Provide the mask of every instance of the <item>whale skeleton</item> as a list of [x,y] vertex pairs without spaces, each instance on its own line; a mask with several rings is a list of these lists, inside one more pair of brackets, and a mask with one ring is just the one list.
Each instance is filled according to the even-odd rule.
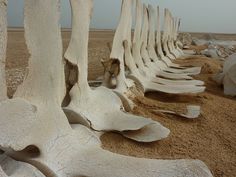
[[[62,42],[59,22],[60,16],[59,6],[61,5],[59,0],[25,0],[24,22],[26,42],[31,55],[29,63],[29,71],[22,85],[19,86],[16,93],[12,99],[1,100],[0,109],[1,116],[0,121],[0,149],[4,151],[9,165],[1,161],[0,174],[1,177],[11,176],[12,177],[34,176],[39,177],[45,176],[56,177],[73,177],[77,176],[98,177],[123,177],[128,175],[130,177],[157,177],[181,176],[198,177],[212,177],[212,174],[204,163],[198,160],[159,160],[129,157],[112,153],[102,149],[100,141],[95,133],[83,125],[77,124],[70,124],[62,109],[61,105],[66,93],[64,69],[64,62],[62,56]],[[73,13],[80,15],[76,24],[72,23],[74,28],[83,21],[79,35],[82,40],[77,47],[82,52],[81,56],[86,56],[87,50],[87,41],[92,5],[92,0],[70,0]],[[86,60],[78,60],[74,58],[73,62],[79,62],[86,68]],[[126,0],[122,3],[125,3],[132,0]],[[1,43],[6,43],[4,39]]]

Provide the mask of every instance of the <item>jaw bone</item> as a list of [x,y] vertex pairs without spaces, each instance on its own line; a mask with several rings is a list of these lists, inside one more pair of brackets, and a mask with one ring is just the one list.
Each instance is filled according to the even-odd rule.
[[[29,163],[39,169],[45,176],[56,177],[72,177],[76,176],[99,177],[121,177],[126,176],[133,177],[137,176],[144,177],[154,177],[158,176],[163,177],[175,176],[208,177],[212,177],[211,173],[203,162],[196,160],[154,160],[130,157],[115,154],[101,149],[99,141],[91,131],[78,125],[70,126],[61,108],[61,103],[65,93],[65,87],[62,54],[62,44],[59,25],[59,1],[53,0],[25,0],[25,28],[27,45],[32,56],[31,57],[29,74],[21,87],[18,91],[14,99],[4,101],[0,104],[1,120],[0,129],[1,133],[0,140],[0,147],[9,155],[19,160]],[[71,0],[81,5],[92,2],[90,1]],[[24,176],[22,169],[18,176]]]
[[224,64],[223,71],[224,72],[217,74],[215,77],[214,75],[214,79],[218,84],[222,84],[224,87],[224,93],[225,95],[236,96],[236,54],[232,54],[234,55],[229,56],[226,60]]
[[[69,119],[70,123],[82,123],[92,128],[97,131],[116,131],[121,132],[122,135],[126,136],[126,132],[129,131],[143,130],[139,137],[138,133],[133,139],[130,135],[129,138],[139,141],[143,141],[143,142],[159,140],[168,136],[169,130],[164,127],[160,124],[152,120],[126,113],[123,109],[122,103],[119,97],[111,90],[104,87],[100,87],[92,89],[89,86],[87,79],[87,75],[88,59],[87,55],[88,43],[88,37],[89,25],[92,8],[92,1],[90,3],[83,3],[78,0],[72,0],[71,3],[73,17],[72,28],[72,34],[69,46],[65,54],[65,58],[70,62],[78,67],[78,82],[73,87],[70,92],[71,102],[64,110]],[[152,129],[151,134],[146,133],[146,140],[144,135],[147,129]]]
[[7,37],[7,17],[6,19],[7,13],[7,0],[0,0],[0,43],[1,41],[0,50],[0,101],[7,99],[7,90],[5,76],[5,65],[6,55]]

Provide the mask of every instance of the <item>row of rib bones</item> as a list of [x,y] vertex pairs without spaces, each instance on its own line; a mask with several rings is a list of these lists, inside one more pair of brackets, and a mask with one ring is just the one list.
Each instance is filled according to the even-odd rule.
[[[24,22],[26,42],[31,55],[29,63],[29,71],[22,85],[18,88],[16,93],[12,99],[7,99],[1,101],[0,108],[1,115],[0,122],[0,139],[1,159],[0,176],[3,177],[9,176],[14,177],[31,176],[44,177],[72,177],[76,176],[97,177],[122,177],[126,176],[133,177],[137,176],[144,177],[154,177],[158,176],[163,177],[176,176],[207,177],[213,177],[205,164],[198,160],[159,160],[129,157],[116,154],[103,150],[97,134],[83,125],[79,124],[78,120],[72,120],[64,114],[61,105],[66,93],[64,70],[64,61],[62,55],[62,46],[61,31],[59,22],[60,16],[60,0],[25,0]],[[93,6],[93,0],[70,0],[72,9],[73,17],[72,33],[70,45],[65,56],[72,64],[77,65],[79,70],[78,83],[75,84],[70,93],[72,105],[67,107],[81,111],[81,123],[85,124],[89,122],[83,119],[91,114],[85,115],[83,108],[88,108],[85,101],[95,98],[100,99],[104,101],[100,103],[88,105],[93,108],[94,112],[98,113],[97,105],[104,104],[107,94],[110,100],[120,104],[117,97],[102,87],[94,91],[88,86],[85,73],[80,73],[84,70],[87,74],[87,62],[89,25]],[[0,34],[0,39],[6,39],[6,0],[0,0],[0,9],[3,14],[0,19],[1,27],[5,32]],[[144,124],[159,128],[168,132],[165,128],[150,120],[145,121],[144,119],[136,117],[138,124],[131,121],[126,124],[133,123],[135,128]],[[2,46],[0,54],[2,61],[5,61],[6,40],[1,41]],[[123,3],[123,8],[132,6],[132,0],[125,0]],[[98,122],[98,125],[109,127],[106,121],[102,121],[103,123]],[[123,129],[123,123],[122,121],[117,125],[111,125]],[[114,122],[107,120],[110,124],[116,124],[115,120]],[[126,135],[134,138],[131,133]],[[69,124],[70,120],[74,124]],[[158,132],[161,137],[162,132]],[[142,135],[145,138],[149,136]]]

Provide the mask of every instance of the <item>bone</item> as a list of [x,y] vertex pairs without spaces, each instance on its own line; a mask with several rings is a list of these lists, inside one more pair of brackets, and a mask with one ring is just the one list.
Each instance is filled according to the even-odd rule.
[[5,0],[0,0],[0,43],[1,41],[0,48],[0,101],[7,99],[7,91],[5,75],[5,69],[6,55],[7,37],[7,2],[9,1]]
[[161,110],[157,110],[154,112],[159,112],[164,113],[176,115],[183,117],[183,118],[194,119],[199,117],[201,109],[200,110],[200,106],[190,105],[191,106],[187,106],[187,112],[185,113],[177,113],[173,111]]
[[150,80],[150,78],[146,77],[143,76],[138,70],[134,62],[133,57],[130,51],[130,46],[127,41],[124,42],[125,54],[125,60],[126,64],[129,68],[131,72],[130,76],[129,77],[135,81],[139,85],[143,92],[151,92],[156,91],[161,92],[174,94],[189,93],[196,93],[203,92],[205,88],[206,87],[190,85],[186,85],[183,87],[180,85],[175,84],[170,82],[171,85],[167,85],[159,84],[165,82],[165,79],[164,81],[160,79],[158,82],[161,82],[159,83],[155,83]]
[[175,58],[175,56],[170,52],[168,44],[169,44],[169,30],[170,30],[169,26],[170,26],[169,22],[169,18],[168,9],[165,9],[164,12],[164,30],[162,38],[162,42],[163,48],[164,51],[166,56],[172,60],[176,59]]
[[32,166],[26,163],[20,162],[14,160],[8,156],[4,154],[0,155],[0,177],[28,177],[32,176],[37,177],[45,177],[39,170]]
[[[204,87],[197,87],[194,85],[201,85],[205,84],[201,81],[178,81],[168,80],[156,77],[156,73],[152,73],[154,68],[151,68],[151,66],[154,66],[149,57],[148,53],[146,49],[148,40],[148,21],[147,11],[146,7],[139,4],[140,3],[138,0],[136,7],[137,7],[136,12],[136,20],[137,22],[135,32],[134,34],[135,38],[133,41],[137,43],[135,43],[134,44],[139,45],[139,47],[141,42],[142,44],[141,54],[144,59],[145,63],[145,65],[150,65],[150,68],[146,68],[147,73],[142,73],[144,72],[143,70],[139,71],[139,68],[136,68],[136,66],[134,62],[135,60],[132,55],[131,52],[131,47],[129,43],[130,39],[129,39],[124,42],[125,54],[125,60],[126,64],[129,68],[131,70],[131,74],[130,78],[137,82],[141,85],[141,87],[144,92],[155,91],[159,91],[167,93],[172,93],[176,94],[180,93],[191,92],[190,90],[193,89],[193,93],[197,93],[196,89],[200,91],[204,90]],[[143,9],[144,19],[142,31],[141,36],[139,35],[140,29],[140,21],[138,18],[142,17],[138,14],[141,12],[141,7],[145,7]],[[154,39],[149,41],[150,45],[154,45],[155,44],[155,40]],[[134,51],[133,52],[134,56],[138,56],[139,58],[139,51],[135,50],[138,54],[134,54]],[[142,61],[137,62],[142,64]],[[153,37],[155,38],[155,36],[153,32]],[[131,27],[129,29],[131,32]],[[154,48],[153,46],[153,50],[155,50]]]
[[[72,34],[69,46],[65,54],[65,58],[77,66],[79,71],[78,82],[73,87],[70,92],[71,100],[70,104],[63,109],[69,118],[70,123],[81,123],[97,131],[104,131],[102,132],[114,131],[119,132],[125,136],[125,131],[134,131],[144,129],[140,135],[141,139],[137,138],[139,136],[136,132],[135,139],[130,136],[128,137],[132,139],[143,142],[160,140],[168,136],[169,130],[158,123],[149,119],[125,113],[121,100],[113,91],[103,87],[99,87],[92,89],[88,86],[87,76],[88,58],[87,54],[88,48],[88,39],[90,19],[90,15],[92,7],[92,2],[88,3],[83,3],[77,0],[73,0],[71,3],[73,17],[72,28]],[[152,134],[145,133],[146,139],[145,141],[144,134],[147,127],[153,130],[148,132]],[[159,131],[163,131],[163,135],[159,136]],[[153,126],[153,124],[157,125],[159,126]]]
[[214,76],[214,80],[219,84],[223,85],[224,87],[224,94],[227,95],[232,96],[236,96],[236,54],[232,54],[234,55],[229,56],[226,60],[223,67],[223,72],[220,73]]
[[[155,66],[156,68],[159,67],[159,69],[165,71],[173,73],[185,73],[191,75],[195,75],[200,73],[201,69],[200,67],[196,67],[188,68],[182,67],[178,65],[175,65],[177,68],[170,68],[161,60],[158,57],[155,50],[155,28],[153,24],[155,24],[155,11],[154,9],[150,4],[148,10],[149,13],[149,20],[147,17],[147,11],[145,8],[144,11],[144,25],[147,29],[147,24],[145,23],[149,23],[149,30],[144,28],[144,33],[149,33],[148,44],[148,46],[144,45],[144,49],[143,50],[147,49],[149,56],[152,60],[154,60]],[[144,36],[143,40],[145,44],[147,40],[147,36],[146,39]],[[174,66],[174,65],[173,63],[172,66]],[[171,45],[173,43],[172,41]],[[145,53],[144,56],[145,58]],[[146,56],[147,58],[147,53]],[[142,51],[144,52],[146,51]]]
[[[136,22],[134,34],[132,49],[132,52],[134,60],[140,71],[141,72],[144,74],[148,73],[150,72],[150,68],[146,67],[146,65],[144,65],[141,54],[142,42],[141,37],[143,13],[144,13],[146,9],[143,6],[143,5],[140,0],[137,0],[136,7]],[[158,67],[156,66],[151,65],[149,61],[148,63],[148,58],[147,60],[147,64],[150,64],[149,66],[153,70],[155,70],[152,72],[158,72],[158,75],[164,77],[164,78],[177,79],[191,79],[191,77],[186,74],[176,74],[167,72],[160,70],[159,65]],[[143,57],[147,58],[144,56],[146,54],[147,57],[147,53],[145,50],[143,53]],[[159,64],[162,65],[162,63]],[[145,34],[144,32],[143,35]]]
[[[0,129],[1,133],[0,140],[0,146],[9,156],[13,157],[17,160],[26,162],[34,166],[46,176],[55,177],[71,177],[80,176],[103,177],[121,177],[126,176],[133,177],[137,176],[144,177],[154,177],[158,176],[162,177],[177,176],[206,177],[212,177],[211,173],[203,162],[196,160],[155,160],[140,158],[129,157],[115,154],[104,150],[100,147],[100,143],[93,132],[83,127],[83,131],[78,125],[70,125],[61,108],[62,96],[65,95],[64,88],[62,63],[62,45],[59,21],[60,16],[59,9],[59,0],[25,0],[25,24],[26,42],[31,55],[29,73],[21,88],[13,99],[4,101],[0,105],[1,119]],[[89,15],[91,4],[92,1],[76,0],[71,0],[71,4],[77,3],[83,12]],[[33,72],[38,67],[39,72]],[[23,176],[22,171],[18,172]],[[86,20],[90,19],[87,16]]]

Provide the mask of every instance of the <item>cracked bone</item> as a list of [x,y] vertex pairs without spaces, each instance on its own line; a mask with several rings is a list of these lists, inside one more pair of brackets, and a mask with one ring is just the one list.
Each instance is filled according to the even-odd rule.
[[[144,177],[169,177],[169,176],[212,177],[212,174],[204,163],[198,160],[160,160],[129,157],[112,153],[104,150],[100,146],[100,142],[93,133],[85,127],[81,131],[81,125],[70,125],[61,108],[61,103],[65,93],[65,87],[62,54],[62,43],[59,25],[59,0],[25,0],[25,26],[26,40],[31,56],[29,73],[20,89],[17,92],[13,99],[1,102],[0,107],[1,116],[0,131],[2,136],[0,136],[0,147],[9,155],[18,160],[26,162],[34,166],[46,176],[55,177],[72,177],[76,176],[99,177],[122,177],[126,176],[133,177],[137,176]],[[88,5],[92,1],[75,0],[71,0],[82,5],[84,3]],[[19,174],[24,173],[19,170]]]
[[5,76],[5,66],[6,56],[7,38],[7,2],[9,1],[5,0],[0,0],[0,43],[1,41],[0,48],[0,101],[7,99],[7,90]]
[[[127,137],[137,141],[148,142],[162,139],[168,136],[169,130],[157,122],[141,117],[126,113],[123,109],[122,103],[119,97],[111,90],[102,86],[92,89],[89,86],[87,79],[88,71],[87,72],[88,64],[88,40],[90,19],[92,8],[92,1],[89,3],[83,3],[79,0],[71,0],[71,4],[73,17],[72,24],[72,32],[70,44],[65,54],[65,58],[74,65],[77,65],[78,69],[78,82],[73,87],[70,92],[71,100],[70,104],[64,108],[65,113],[66,113],[70,123],[81,123],[97,131],[104,131],[102,132],[112,131],[121,132],[122,135],[126,136],[126,132],[129,131],[136,131],[135,139],[130,136]],[[146,133],[149,128],[151,129],[150,134]],[[139,133],[135,130],[141,130]]]
[[222,84],[224,87],[224,93],[225,95],[236,96],[236,53],[227,58],[224,64],[223,68],[223,72],[220,73],[214,76],[214,80],[219,84]]

